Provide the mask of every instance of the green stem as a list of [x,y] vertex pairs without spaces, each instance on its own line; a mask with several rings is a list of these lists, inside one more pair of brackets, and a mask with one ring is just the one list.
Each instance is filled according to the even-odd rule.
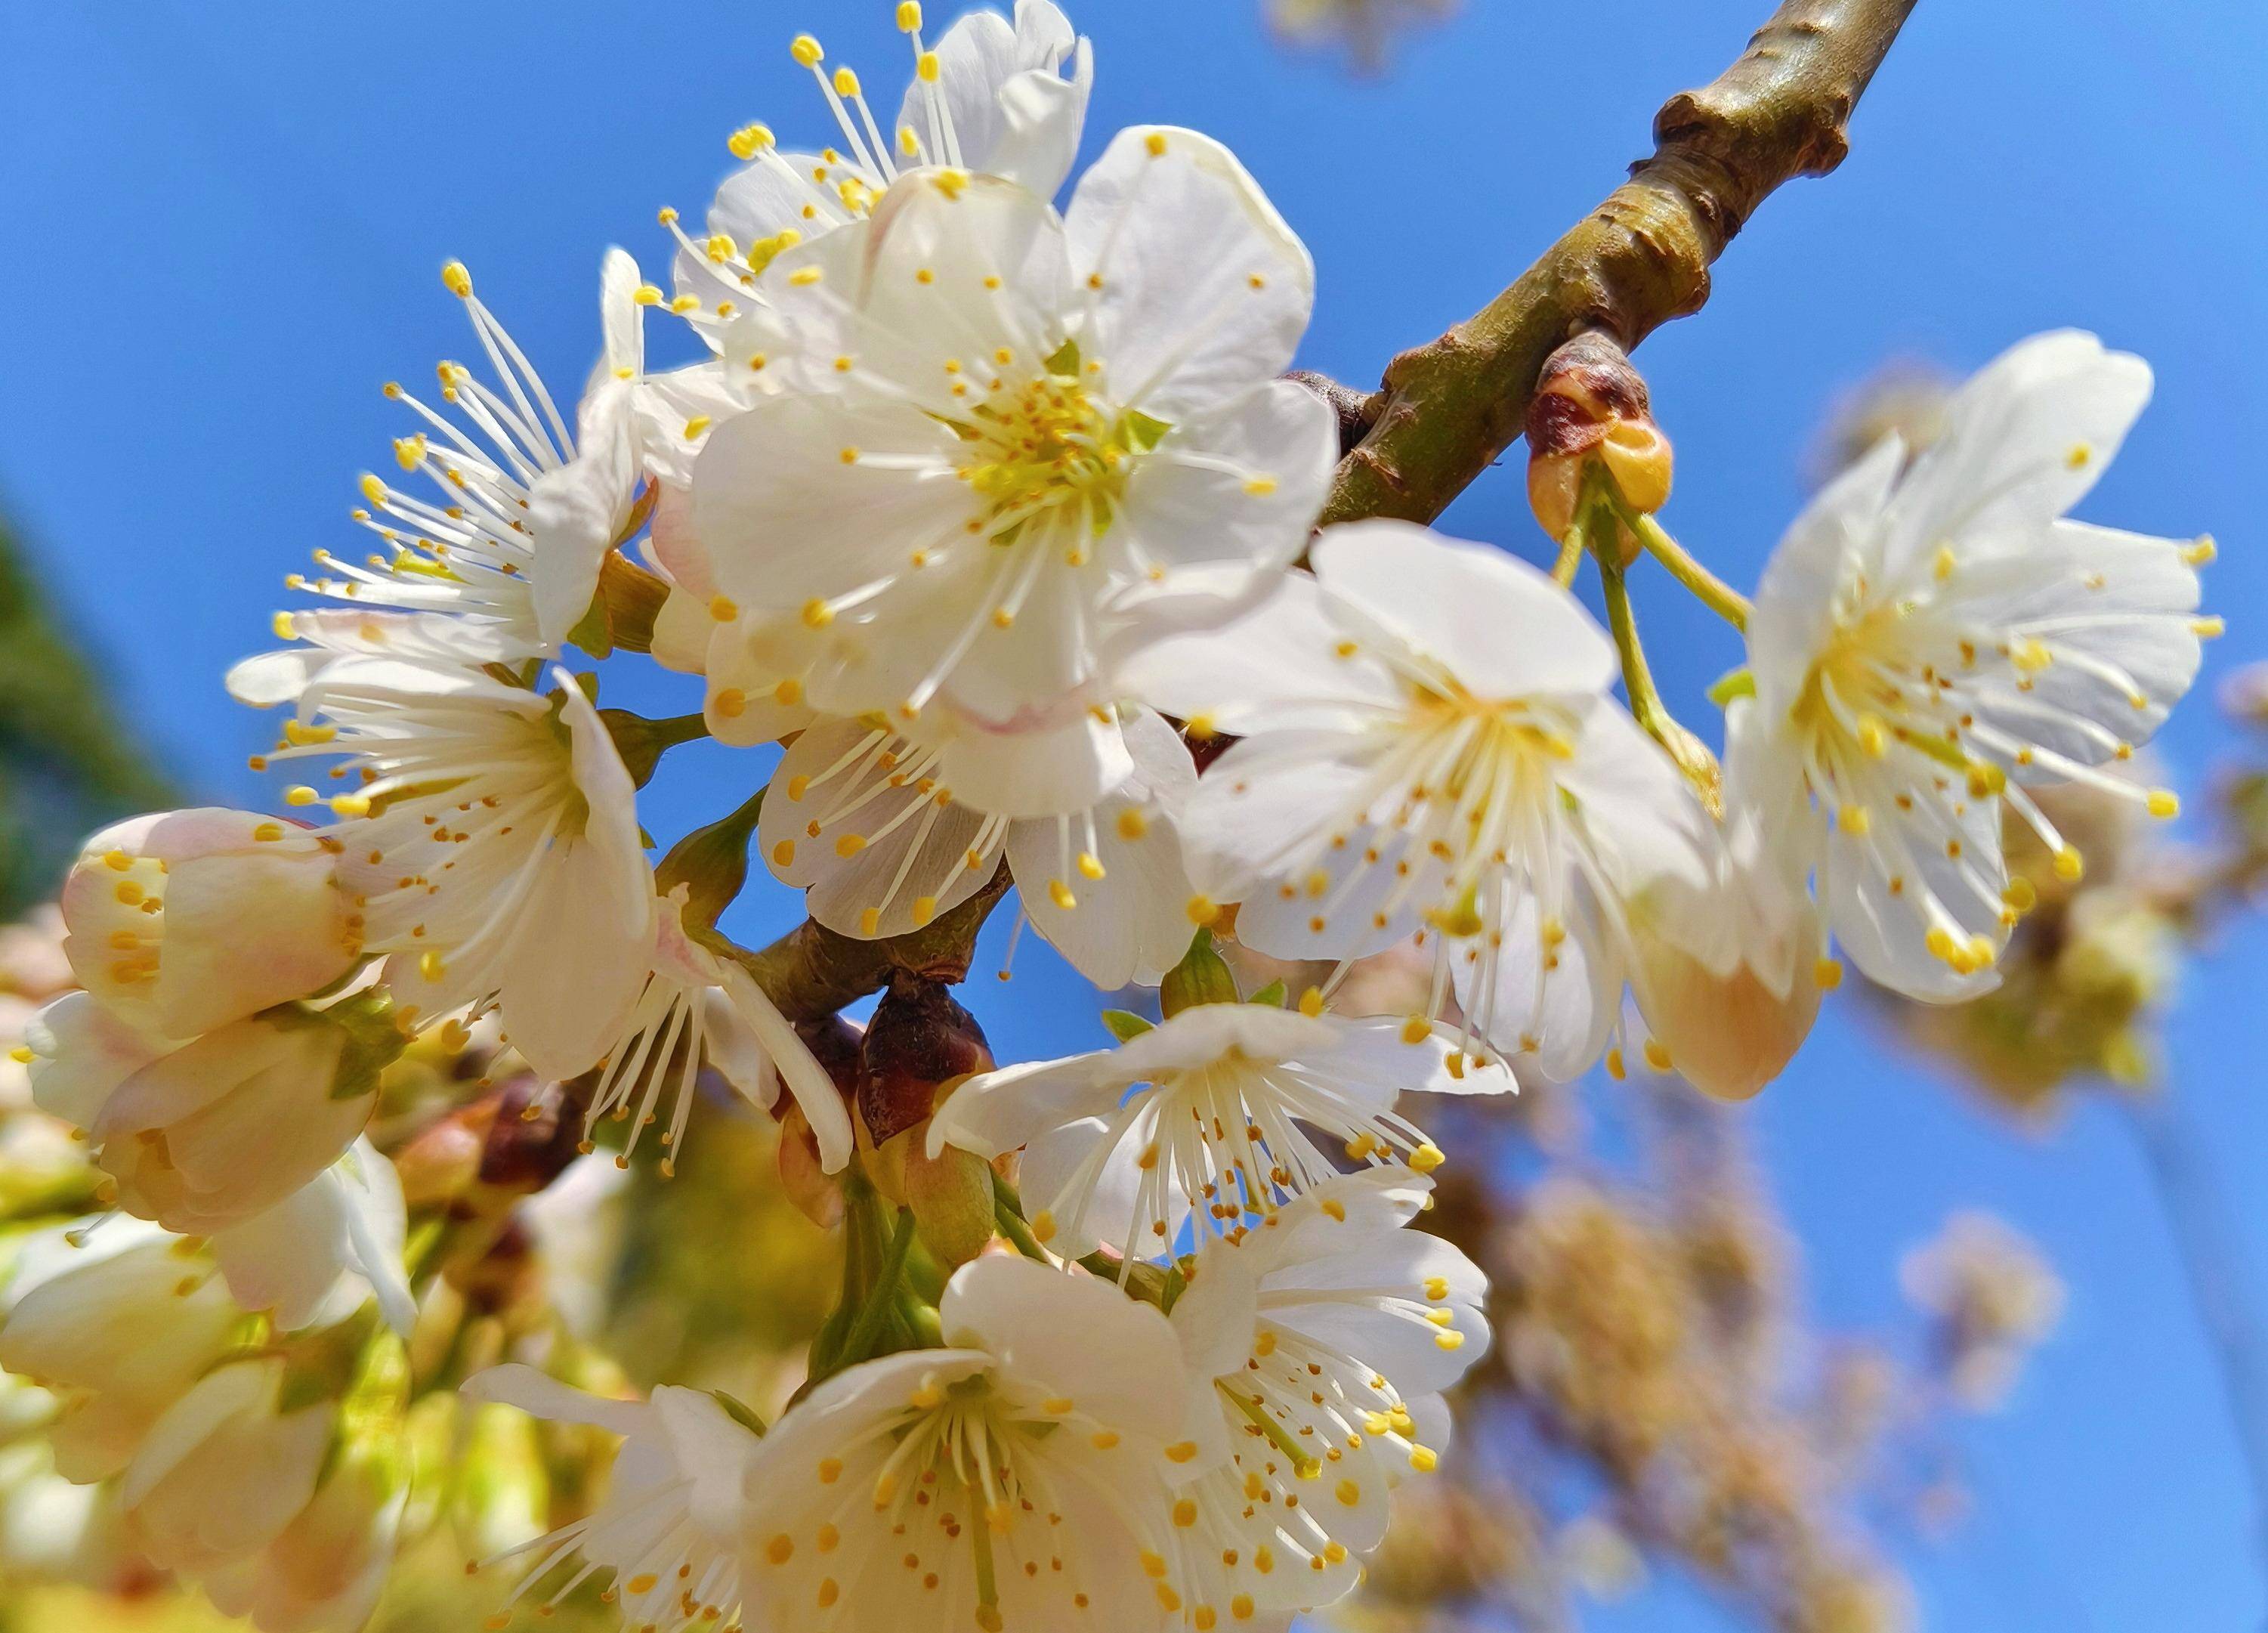
[[1634,719],[1666,747],[1672,747],[1675,724],[1654,684],[1638,634],[1628,591],[1624,568],[1616,561],[1611,546],[1603,552],[1594,551],[1599,561],[1609,629],[1620,656],[1625,689]]
[[1042,1263],[1053,1264],[1055,1260],[1032,1233],[1022,1214],[1020,1201],[1014,1187],[995,1172],[992,1179],[996,1222],[1001,1233],[1024,1256]]
[[1552,570],[1552,578],[1563,588],[1572,587],[1585,550],[1585,528],[1579,525],[1571,528],[1560,543],[1559,552]]
[[1750,601],[1720,580],[1665,531],[1653,516],[1616,506],[1624,521],[1632,529],[1646,550],[1665,566],[1695,597],[1738,631],[1745,632],[1753,610]]
[[915,1220],[910,1209],[899,1209],[896,1222],[876,1270],[864,1304],[834,1360],[836,1371],[869,1358],[887,1318],[896,1308],[907,1253],[914,1238]]

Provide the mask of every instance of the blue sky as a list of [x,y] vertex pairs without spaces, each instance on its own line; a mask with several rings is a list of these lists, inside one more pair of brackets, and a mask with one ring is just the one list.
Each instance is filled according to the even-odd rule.
[[[376,388],[468,347],[438,266],[464,257],[490,303],[555,382],[578,381],[595,351],[595,269],[610,241],[662,263],[656,205],[698,208],[727,164],[724,134],[754,116],[816,136],[824,110],[784,48],[805,26],[882,85],[902,64],[885,0],[688,0],[650,9],[567,0],[399,0],[382,7],[145,0],[134,6],[10,6],[0,18],[0,194],[11,227],[0,270],[0,494],[55,593],[173,769],[206,797],[258,803],[243,757],[266,734],[218,688],[225,664],[264,642],[282,578],[316,547],[348,548],[351,483],[399,427]],[[1650,341],[1641,358],[1680,456],[1672,528],[1730,579],[1747,583],[1801,498],[1804,454],[1836,395],[1892,354],[1970,367],[2035,329],[2078,323],[2153,360],[2159,398],[2085,514],[2154,532],[2220,536],[2208,596],[2230,621],[2205,680],[2267,653],[2250,485],[2262,466],[2268,220],[2248,196],[2268,138],[2257,70],[2268,57],[2268,11],[2248,0],[2145,7],[2108,0],[1924,4],[1861,111],[1843,171],[1783,191],[1730,249],[1708,310]],[[2039,1239],[2074,1285],[2068,1320],[2007,1412],[1966,1437],[1982,1511],[1949,1542],[1908,1548],[1930,1626],[1962,1630],[2257,1628],[2268,1599],[2225,1409],[2160,1216],[2122,1120],[2097,1105],[2042,1140],[1992,1127],[1843,1002],[1752,1117],[1782,1200],[1809,1250],[1808,1295],[1826,1322],[1875,1329],[1896,1320],[1894,1260],[1961,1203],[1992,1205]],[[1322,292],[1303,362],[1356,382],[1488,299],[1644,151],[1653,108],[1728,62],[1765,9],[1762,0],[1624,0],[1611,8],[1476,0],[1373,83],[1275,49],[1247,0],[1086,0],[1100,71],[1090,144],[1135,120],[1197,124],[1233,145],[1315,252]],[[2192,975],[2173,1035],[2174,1072],[2256,1255],[2268,1241],[2259,1049],[2240,1019],[2268,968],[2268,938],[2244,930]],[[1093,1005],[1061,969],[1027,948],[1014,986],[970,989],[1005,1056],[1088,1046]],[[1642,605],[1663,687],[1683,710],[1737,656],[1725,632],[1652,583]],[[648,825],[665,837],[735,803],[758,767],[720,752],[691,751],[657,784]],[[1451,514],[1455,531],[1538,554],[1515,464],[1484,479]],[[2196,794],[2229,745],[2209,707],[2192,707],[2162,740],[2177,783]],[[1607,1629],[1712,1629],[1715,1613],[1673,1588],[1597,1618]],[[795,910],[770,891],[738,924],[750,940]],[[669,691],[625,683],[614,697],[659,705]]]

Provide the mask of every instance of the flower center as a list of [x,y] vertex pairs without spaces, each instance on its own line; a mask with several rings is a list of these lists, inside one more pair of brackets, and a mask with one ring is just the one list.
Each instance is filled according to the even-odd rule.
[[1138,413],[1116,414],[1087,388],[1077,344],[1068,343],[1020,386],[1004,385],[954,425],[968,446],[959,474],[989,506],[988,514],[971,527],[1003,546],[1026,537],[1027,528],[1077,514],[1089,537],[1106,531],[1124,491],[1133,459],[1153,446],[1167,428]]

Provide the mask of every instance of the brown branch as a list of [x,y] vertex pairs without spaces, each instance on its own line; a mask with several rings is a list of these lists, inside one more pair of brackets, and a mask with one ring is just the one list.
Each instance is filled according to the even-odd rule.
[[1430,521],[1519,436],[1537,373],[1552,350],[1584,329],[1603,329],[1631,349],[1660,323],[1697,311],[1709,295],[1709,268],[1764,199],[1786,180],[1830,172],[1846,154],[1848,118],[1912,9],[1916,0],[1786,0],[1737,62],[1709,86],[1673,97],[1656,115],[1654,155],[1484,310],[1435,340],[1395,358],[1373,402],[1373,428],[1342,464],[1322,522],[1383,515]]
[[894,938],[864,941],[843,935],[809,920],[761,950],[740,955],[761,986],[790,1020],[807,1023],[823,1019],[860,998],[884,988],[897,973],[934,981],[958,982],[967,976],[976,936],[990,910],[1009,888],[1011,879],[1005,861],[982,890],[924,927]]

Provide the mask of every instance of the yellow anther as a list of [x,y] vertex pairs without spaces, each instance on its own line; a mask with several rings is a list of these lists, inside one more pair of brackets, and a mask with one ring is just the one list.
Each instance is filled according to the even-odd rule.
[[1466,1336],[1461,1332],[1451,1329],[1437,1333],[1434,1341],[1437,1348],[1446,1352],[1454,1351],[1462,1348]]
[[1204,895],[1199,894],[1190,896],[1185,905],[1186,915],[1192,924],[1201,927],[1210,926],[1219,919],[1221,910],[1219,905]]
[[469,298],[473,292],[472,279],[468,270],[461,262],[452,260],[445,264],[441,271],[441,277],[445,286],[451,293],[461,299]]
[[287,640],[297,639],[292,613],[280,610],[274,614],[271,623],[273,632],[278,639]]
[[822,1484],[831,1484],[840,1478],[843,1467],[840,1459],[831,1457],[821,1459],[817,1466],[818,1475]]
[[712,619],[721,623],[733,621],[739,617],[739,610],[735,602],[723,594],[717,594],[709,601],[708,609]]
[[393,446],[397,464],[405,471],[415,471],[426,457],[428,444],[423,432],[394,440]]
[[718,715],[726,719],[737,718],[745,712],[747,706],[747,694],[738,688],[725,688],[718,691],[711,699],[711,707]]
[[1202,743],[1209,741],[1219,734],[1212,715],[1200,712],[1188,718],[1185,723],[1185,733],[1190,740]]
[[733,132],[728,138],[728,148],[735,157],[744,161],[752,160],[761,152],[773,146],[775,140],[773,132],[763,123],[751,123]]
[[834,847],[838,857],[847,859],[857,854],[865,848],[865,841],[862,835],[847,832],[838,838]]
[[2199,566],[2211,563],[2217,557],[2217,545],[2211,536],[2201,536],[2191,544],[2182,548],[2180,551],[2181,559],[2188,565]]
[[920,151],[920,139],[910,125],[899,127],[897,140],[901,152],[909,158],[917,156]]
[[1832,990],[1839,986],[1844,978],[1844,965],[1835,958],[1823,957],[1815,961],[1813,972],[1815,985],[1822,990]]
[[2146,799],[2146,808],[2151,816],[2161,819],[2170,819],[2177,815],[2180,808],[2177,795],[2170,790],[2161,788],[2149,791]]
[[334,814],[344,817],[361,817],[368,816],[372,808],[372,802],[367,796],[357,794],[342,794],[332,797],[328,803]]
[[2068,468],[2074,470],[2084,469],[2091,461],[2093,454],[2090,445],[2082,442],[2074,445],[2066,455],[2066,462]]
[[2021,673],[2035,673],[2050,666],[2053,661],[2053,654],[2043,643],[2034,638],[2026,638],[2014,645],[2009,654],[2012,662]]
[[1949,544],[1940,543],[1933,558],[1933,573],[1940,582],[1950,579],[1957,565],[1955,555]]
[[1195,1442],[1182,1441],[1167,1445],[1165,1449],[1165,1454],[1169,1460],[1176,1464],[1186,1464],[1196,1457],[1198,1449]]
[[256,842],[278,842],[284,838],[284,829],[282,824],[275,822],[268,822],[256,825],[253,831],[253,837]]
[[1667,1072],[1671,1068],[1672,1061],[1668,1050],[1656,1038],[1647,1038],[1643,1047],[1643,1053],[1649,1067],[1657,1073]]
[[1260,498],[1270,496],[1277,491],[1278,485],[1277,480],[1271,477],[1261,476],[1248,479],[1243,485],[1243,491],[1249,497]]
[[1413,1445],[1410,1456],[1410,1467],[1418,1473],[1430,1473],[1439,1467],[1439,1454],[1432,1449],[1422,1445]]
[[1410,1168],[1421,1174],[1431,1173],[1443,1165],[1447,1159],[1440,1149],[1429,1141],[1422,1143],[1410,1152],[1408,1161]]
[[1071,911],[1077,907],[1077,898],[1064,882],[1059,879],[1049,880],[1047,889],[1049,898],[1057,908],[1065,911]]
[[1871,823],[1868,809],[1861,805],[1845,805],[1838,810],[1837,817],[1838,827],[1845,833],[1854,837],[1865,837],[1870,831]]
[[909,33],[919,30],[923,25],[923,9],[918,0],[902,0],[896,10],[896,26],[900,31]]
[[838,94],[844,97],[855,97],[860,93],[860,83],[855,72],[846,65],[837,69],[834,76],[834,86]]
[[1176,1501],[1172,1511],[1172,1517],[1176,1526],[1183,1528],[1192,1527],[1196,1523],[1198,1516],[1197,1506],[1194,1500],[1185,1497]]
[[1335,1495],[1342,1504],[1351,1507],[1360,1504],[1362,1493],[1359,1483],[1352,1479],[1343,1479],[1336,1487]]
[[2220,616],[2206,616],[2191,620],[2191,632],[2200,639],[2215,639],[2225,633],[2225,621]]
[[436,950],[429,950],[420,955],[418,966],[421,976],[427,981],[438,981],[446,972],[446,964],[442,956]]
[[773,863],[777,866],[784,868],[792,864],[796,852],[795,843],[792,839],[778,841],[773,847],[770,853]]
[[940,72],[939,58],[934,51],[924,51],[917,58],[917,76],[922,82],[933,85],[939,81]]
[[870,906],[862,910],[860,916],[860,935],[870,939],[879,935],[880,930],[880,911],[877,908]]
[[1346,1217],[1346,1212],[1344,1203],[1336,1198],[1327,1197],[1319,1203],[1322,1211],[1336,1222],[1344,1223]]
[[803,683],[799,677],[791,676],[779,681],[773,690],[773,699],[782,706],[792,706],[801,701],[803,694]]
[[1400,1031],[1401,1041],[1413,1046],[1425,1041],[1432,1033],[1432,1023],[1426,1016],[1414,1013],[1407,1017]]
[[1139,808],[1129,807],[1119,812],[1115,823],[1116,831],[1121,839],[1130,843],[1139,841],[1147,835],[1149,825],[1148,818]]
[[643,307],[649,307],[659,304],[663,299],[663,292],[657,286],[650,283],[643,283],[634,289],[631,297],[635,304]]
[[1145,137],[1145,149],[1152,158],[1162,157],[1167,151],[1167,139],[1164,132],[1153,131]]
[[807,287],[821,281],[823,274],[820,267],[814,265],[798,268],[790,274],[788,281],[792,286]]
[[792,1538],[783,1533],[775,1535],[768,1543],[766,1548],[766,1556],[770,1563],[776,1565],[786,1563],[794,1553],[794,1544]]
[[303,785],[291,787],[285,792],[284,800],[287,804],[296,807],[304,807],[316,803],[320,796],[313,787]]
[[683,430],[683,436],[688,440],[698,439],[713,423],[711,416],[700,415],[688,418]]
[[834,621],[834,613],[823,600],[814,598],[805,604],[800,612],[801,620],[808,628],[823,629]]
[[804,67],[815,66],[823,60],[824,53],[821,44],[812,35],[805,33],[795,36],[791,44],[791,52],[794,61]]
[[1082,876],[1091,881],[1101,881],[1106,876],[1106,871],[1100,859],[1091,853],[1082,852],[1077,859],[1077,867]]
[[1879,716],[1869,713],[1859,716],[1857,726],[1858,740],[1862,751],[1872,757],[1881,757],[1887,751],[1889,739],[1885,724]]
[[1318,1016],[1323,1012],[1324,1005],[1323,994],[1319,986],[1310,986],[1305,989],[1298,1001],[1298,1009],[1302,1015],[1311,1017]]
[[2084,875],[2084,858],[2076,847],[2066,844],[2057,852],[2052,864],[2058,878],[2067,883],[2079,881]]
[[1239,1621],[1250,1620],[1255,1613],[1255,1604],[1250,1595],[1238,1592],[1230,1601],[1231,1615]]
[[365,473],[359,479],[358,487],[366,500],[373,506],[384,505],[387,497],[387,491],[383,482],[373,474]]

